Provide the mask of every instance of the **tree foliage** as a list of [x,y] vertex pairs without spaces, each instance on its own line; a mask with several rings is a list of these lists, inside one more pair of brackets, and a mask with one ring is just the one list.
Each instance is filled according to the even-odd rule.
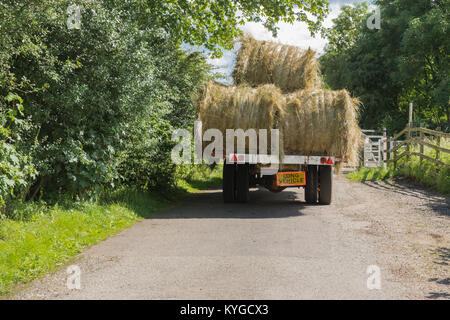
[[204,0],[200,1],[178,0],[106,0],[110,7],[117,7],[121,9],[122,15],[136,22],[141,27],[151,26],[161,30],[169,37],[175,41],[188,43],[192,45],[201,45],[212,51],[217,55],[221,54],[220,47],[231,50],[234,39],[242,34],[240,26],[248,22],[261,22],[275,37],[278,31],[277,22],[287,22],[302,21],[308,24],[309,29],[313,33],[321,29],[321,25],[328,10],[328,0]]
[[[366,20],[371,13],[364,4],[348,8],[335,20],[335,25],[328,33],[330,44],[321,60],[326,80],[331,88],[348,88],[355,95],[360,97],[363,103],[361,122],[363,127],[372,128],[387,126],[394,132],[403,128],[407,121],[408,102],[414,102],[416,119],[432,127],[439,127],[443,130],[450,130],[450,107],[449,103],[450,89],[448,76],[450,72],[449,55],[450,50],[449,29],[449,20],[450,1],[446,0],[433,1],[429,0],[414,1],[410,0],[379,0],[374,3],[381,8],[381,30],[371,30],[366,27]],[[342,42],[336,34],[346,34]],[[359,26],[354,30],[355,21]],[[346,32],[351,29],[357,32]]]

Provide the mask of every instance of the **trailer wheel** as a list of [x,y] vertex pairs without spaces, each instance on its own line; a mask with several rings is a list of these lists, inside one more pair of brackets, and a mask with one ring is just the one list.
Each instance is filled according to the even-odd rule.
[[305,197],[305,201],[309,204],[313,204],[317,203],[318,177],[318,173],[317,166],[313,165],[308,165],[306,172],[306,176]]
[[322,204],[327,205],[331,204],[332,198],[332,182],[333,178],[332,173],[332,167],[330,166],[320,166],[319,169],[319,203]]
[[235,201],[235,190],[236,192],[235,186],[236,168],[236,164],[228,164],[225,162],[223,166],[223,177],[222,181],[223,197],[223,201],[226,203],[230,203]]
[[249,165],[247,164],[239,164],[237,165],[236,176],[236,201],[239,202],[244,203],[248,202],[249,198]]

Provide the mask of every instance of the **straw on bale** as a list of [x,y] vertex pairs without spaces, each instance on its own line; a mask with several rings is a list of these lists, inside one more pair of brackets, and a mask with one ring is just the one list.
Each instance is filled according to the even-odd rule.
[[347,90],[342,90],[336,91],[320,89],[314,90],[303,90],[286,96],[286,101],[284,105],[284,115],[280,122],[280,129],[283,133],[283,144],[285,154],[326,155],[336,156],[343,159],[352,164],[357,164],[362,134],[358,124],[358,119],[359,100],[351,97]]
[[361,133],[357,120],[359,101],[351,97],[347,90],[334,91],[321,89],[311,90],[303,90],[290,94],[283,95],[275,85],[265,85],[253,88],[246,86],[224,86],[211,81],[207,86],[199,102],[199,118],[202,122],[204,131],[211,128],[220,129],[225,136],[226,129],[269,129],[276,128],[280,129],[280,153],[296,155],[327,155],[339,157],[353,163],[357,161],[361,137]]
[[322,84],[322,80],[319,69],[319,63],[315,56],[315,52],[309,49],[304,50],[296,46],[284,45],[269,41],[260,41],[256,40],[247,34],[240,40],[241,46],[238,53],[235,68],[233,72],[234,84],[246,84],[252,86],[256,86],[264,84],[273,84],[280,88],[284,93],[288,93],[302,89],[320,88]]
[[[282,115],[283,109],[284,98],[280,90],[273,85],[264,85],[257,88],[253,88],[246,86],[226,86],[210,81],[206,86],[202,95],[197,102],[198,106],[199,120],[202,121],[203,133],[208,129],[219,129],[224,136],[224,153],[226,149],[225,144],[225,140],[226,129],[242,129],[245,131],[249,129],[268,129],[267,147],[270,148],[270,128],[272,130]],[[246,151],[248,151],[248,143],[246,143]]]

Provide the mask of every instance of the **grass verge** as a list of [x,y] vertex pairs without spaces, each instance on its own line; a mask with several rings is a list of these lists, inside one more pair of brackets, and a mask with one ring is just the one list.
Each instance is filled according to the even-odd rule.
[[8,218],[0,218],[0,297],[9,294],[14,286],[40,277],[64,264],[72,257],[79,253],[86,247],[97,243],[131,226],[138,220],[174,204],[189,193],[216,186],[220,183],[221,171],[219,166],[213,170],[201,167],[192,171],[189,176],[178,181],[176,189],[166,193],[150,193],[124,188],[105,192],[96,200],[74,202],[61,199],[57,204],[50,206],[44,203],[34,203],[16,204]]
[[392,166],[385,168],[381,167],[377,168],[361,168],[346,175],[352,181],[357,181],[361,182],[368,181],[376,181],[385,180],[397,177],[404,177],[418,184],[431,189],[445,195],[450,194],[450,169],[443,167],[438,167],[433,163],[426,161],[421,162],[413,156],[409,161],[403,160],[399,163],[398,169],[394,170]]
[[[351,181],[375,181],[384,180],[396,177],[405,177],[421,185],[432,189],[442,194],[450,194],[450,169],[444,166],[441,166],[426,160],[420,161],[420,157],[412,156],[408,159],[404,157],[397,162],[397,168],[395,171],[392,163],[386,169],[381,167],[377,168],[361,168],[354,172],[349,173],[347,176]],[[424,154],[434,159],[436,155],[435,149],[424,146]],[[443,162],[450,165],[450,154],[441,152],[439,159]],[[445,148],[450,149],[450,141],[443,139],[439,144]],[[420,152],[418,144],[411,149],[415,152]],[[403,152],[405,148],[398,150],[399,154]],[[432,144],[436,145],[436,141],[430,140]]]
[[183,179],[178,180],[177,185],[178,187],[187,192],[198,192],[198,191],[220,186],[222,181],[222,167],[221,165],[213,168],[213,169],[208,166],[201,166],[192,171]]
[[355,182],[374,181],[386,180],[393,177],[394,176],[394,172],[390,169],[386,169],[382,167],[376,168],[370,168],[362,167],[355,171],[351,172],[346,175],[346,177]]

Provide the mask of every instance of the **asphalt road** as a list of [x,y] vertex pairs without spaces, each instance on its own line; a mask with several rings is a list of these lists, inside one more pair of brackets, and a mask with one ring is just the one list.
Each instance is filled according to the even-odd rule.
[[[305,205],[302,189],[289,189],[277,194],[262,190],[252,190],[249,204],[222,204],[220,190],[208,191],[197,195],[182,205],[156,214],[113,237],[88,249],[73,262],[81,269],[81,290],[69,290],[66,285],[66,265],[55,273],[32,283],[14,296],[18,299],[372,299],[449,298],[449,200],[418,189],[411,189],[396,185],[351,183],[343,177],[335,178],[334,201],[331,206]],[[381,289],[368,290],[366,270],[371,264],[380,268]]]

